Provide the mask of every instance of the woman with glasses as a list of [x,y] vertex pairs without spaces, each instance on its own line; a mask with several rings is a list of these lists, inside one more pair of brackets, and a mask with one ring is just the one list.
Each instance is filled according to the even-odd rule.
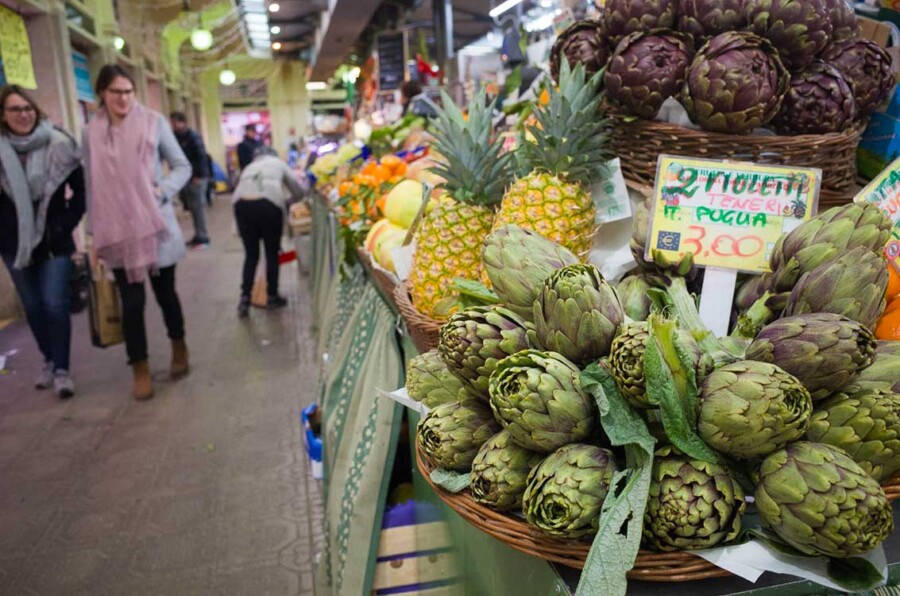
[[[134,79],[122,66],[112,64],[102,67],[95,84],[101,107],[86,127],[84,138],[84,155],[87,177],[89,223],[97,256],[113,269],[122,302],[122,317],[127,355],[134,374],[133,397],[141,401],[153,397],[144,314],[146,298],[144,281],[148,279],[161,310],[172,346],[170,378],[175,379],[185,376],[189,370],[183,313],[175,285],[175,265],[187,253],[171,198],[181,190],[190,178],[192,170],[164,116],[136,102]],[[168,164],[168,174],[163,173],[163,161]]]
[[71,256],[75,249],[72,232],[82,217],[85,207],[84,179],[79,150],[74,139],[64,131],[53,126],[30,95],[18,85],[9,85],[0,90],[0,232],[0,256],[8,269],[21,300],[29,326],[43,356],[45,363],[35,382],[36,388],[45,389],[53,386],[59,398],[74,396],[74,385],[69,372],[71,326],[69,306],[69,279],[72,266]]

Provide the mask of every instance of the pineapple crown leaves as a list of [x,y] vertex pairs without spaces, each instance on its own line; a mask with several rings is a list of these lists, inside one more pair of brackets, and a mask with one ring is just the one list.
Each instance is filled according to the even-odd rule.
[[487,206],[499,203],[505,190],[513,178],[513,156],[509,152],[501,155],[502,143],[499,138],[494,138],[491,117],[495,102],[487,104],[485,93],[482,89],[472,100],[468,107],[468,120],[450,97],[442,91],[443,108],[439,109],[435,124],[435,148],[444,157],[443,161],[430,170],[445,179],[444,187],[455,200],[469,204]]
[[592,184],[602,177],[605,163],[611,158],[608,145],[608,124],[598,111],[603,70],[588,78],[582,65],[578,64],[572,69],[565,59],[561,63],[561,69],[558,88],[548,87],[549,103],[539,107],[535,113],[537,124],[529,125],[526,130],[535,141],[526,140],[520,144],[521,159],[533,170],[548,172],[584,186]]

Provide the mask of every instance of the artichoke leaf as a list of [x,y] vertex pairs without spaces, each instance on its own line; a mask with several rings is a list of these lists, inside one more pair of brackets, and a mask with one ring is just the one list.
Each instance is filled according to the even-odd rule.
[[459,493],[469,487],[471,480],[471,475],[469,472],[463,473],[442,468],[437,468],[431,471],[430,477],[431,481],[436,485],[453,494]]
[[602,426],[613,446],[625,446],[627,469],[615,473],[601,511],[598,531],[588,555],[576,592],[576,596],[599,594],[611,596],[624,596],[627,591],[627,571],[633,567],[641,543],[644,512],[649,495],[655,440],[641,417],[620,392],[605,363],[589,365],[581,375],[581,387],[596,400],[600,413]]
[[645,354],[644,368],[648,398],[651,403],[660,407],[662,420],[667,435],[677,448],[692,458],[711,463],[719,463],[720,457],[697,434],[696,422],[699,403],[696,377],[690,357],[676,341],[677,322],[653,314],[649,320],[650,335]]

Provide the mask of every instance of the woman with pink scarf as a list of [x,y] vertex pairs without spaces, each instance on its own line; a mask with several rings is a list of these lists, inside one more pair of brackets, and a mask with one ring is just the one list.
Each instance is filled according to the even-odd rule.
[[[96,254],[113,270],[121,298],[123,326],[127,354],[134,373],[133,397],[142,401],[153,397],[144,315],[146,298],[144,281],[148,279],[161,310],[172,346],[170,378],[185,377],[189,369],[182,308],[175,287],[175,267],[186,251],[171,199],[190,180],[191,168],[164,116],[145,107],[135,100],[135,81],[124,67],[115,64],[103,66],[95,86],[102,106],[86,127],[83,146],[88,196],[88,214]],[[163,174],[162,161],[169,165],[168,175]]]

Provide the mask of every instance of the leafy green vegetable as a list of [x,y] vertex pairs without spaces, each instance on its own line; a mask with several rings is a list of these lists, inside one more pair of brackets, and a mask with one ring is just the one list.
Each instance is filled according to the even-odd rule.
[[471,480],[471,474],[468,472],[462,473],[455,471],[441,468],[433,469],[430,475],[431,481],[436,485],[451,493],[456,494],[469,487]]
[[600,594],[607,596],[625,596],[627,589],[627,571],[633,567],[641,542],[644,511],[648,499],[655,441],[641,417],[622,396],[605,363],[589,365],[580,376],[582,389],[594,397],[599,409],[603,428],[613,445],[625,446],[627,469],[615,474],[601,512],[599,529],[591,548],[576,592],[577,596]]
[[666,434],[675,446],[690,457],[712,463],[719,463],[720,457],[696,433],[696,421],[699,403],[696,375],[691,358],[676,340],[677,322],[655,314],[649,317],[650,338],[645,352],[644,369],[648,400],[659,407]]

